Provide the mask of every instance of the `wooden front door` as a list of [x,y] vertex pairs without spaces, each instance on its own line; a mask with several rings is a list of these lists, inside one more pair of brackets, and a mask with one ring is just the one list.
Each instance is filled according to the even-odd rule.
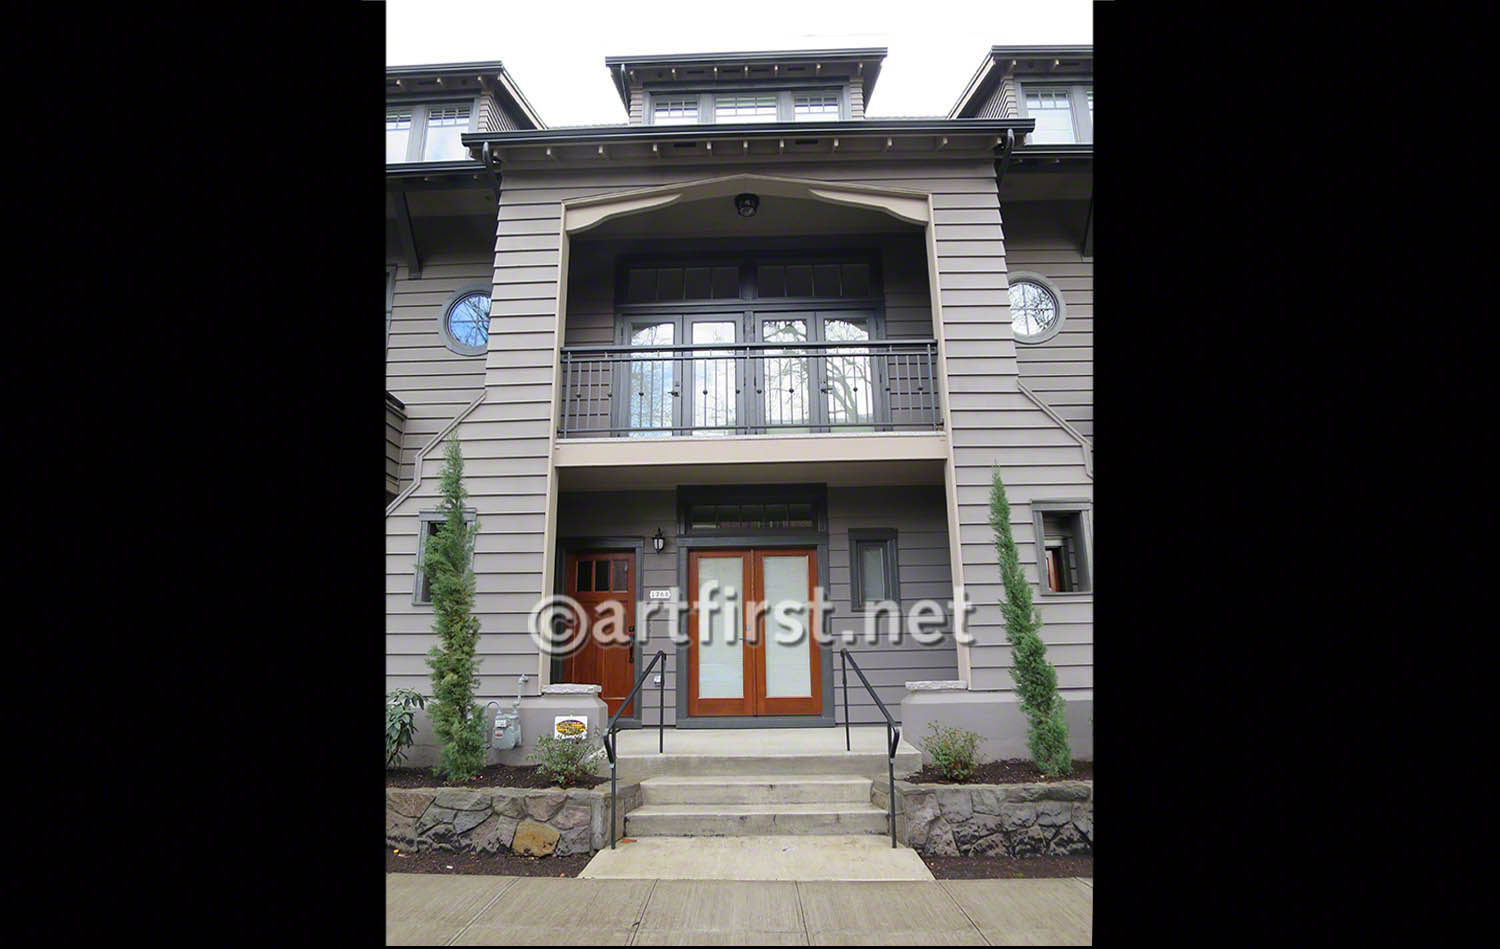
[[[566,682],[601,685],[601,696],[611,716],[617,712],[634,683],[635,585],[633,552],[591,552],[568,554],[566,592],[584,608],[589,633],[582,646],[564,660],[564,677]],[[610,641],[602,644],[591,632],[601,625]],[[620,611],[616,613],[608,603],[619,603]],[[608,622],[611,616],[620,616],[618,624]]]
[[816,639],[818,616],[811,603],[818,582],[815,548],[693,551],[689,555],[689,588],[691,596],[689,620],[688,707],[691,715],[821,714],[821,653]]

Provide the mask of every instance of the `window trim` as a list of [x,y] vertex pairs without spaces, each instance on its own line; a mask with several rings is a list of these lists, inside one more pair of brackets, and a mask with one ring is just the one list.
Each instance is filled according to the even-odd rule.
[[[1039,597],[1047,599],[1061,599],[1091,597],[1094,591],[1094,559],[1091,499],[1034,499],[1030,505],[1033,519],[1035,562],[1037,567]],[[1078,543],[1078,575],[1080,584],[1087,589],[1064,592],[1053,592],[1047,584],[1045,570],[1045,533],[1042,517],[1044,513],[1078,515],[1082,530]]]
[[405,162],[386,162],[392,164],[426,163],[424,157],[429,106],[468,103],[470,108],[468,133],[480,131],[477,126],[480,109],[480,96],[467,94],[433,95],[429,94],[418,94],[408,98],[388,98],[385,103],[387,111],[394,109],[411,109],[412,116]]
[[[1008,288],[1020,282],[1031,282],[1040,285],[1052,295],[1057,305],[1057,318],[1051,327],[1034,337],[1025,337],[1012,333],[1016,344],[1029,345],[1036,345],[1047,342],[1057,335],[1065,323],[1067,315],[1066,302],[1059,287],[1046,275],[1030,271],[1016,271],[1009,274],[1007,278]],[[1007,313],[1010,306],[1007,296]]]
[[850,601],[852,613],[858,614],[871,612],[871,602],[864,595],[864,582],[859,555],[860,546],[867,544],[878,544],[884,546],[885,580],[887,599],[900,605],[902,601],[899,588],[898,531],[892,528],[850,528],[848,532],[850,563]]
[[[429,523],[446,521],[446,514],[439,510],[418,511],[419,526],[416,556],[414,564],[414,582],[411,603],[417,606],[431,606],[430,596],[426,599],[420,599],[423,592],[423,566],[425,558],[426,535]],[[477,508],[464,508],[464,522],[472,528],[477,524]],[[469,562],[472,569],[477,543],[471,546]]]
[[[1034,90],[1038,88],[1068,88],[1076,144],[1094,144],[1093,122],[1089,113],[1085,90],[1092,88],[1094,84],[1092,76],[1086,77],[1057,76],[1048,78],[1020,79],[1018,84],[1017,107],[1020,118],[1030,117],[1026,107],[1026,90],[1028,86]],[[1032,142],[1031,133],[1027,133],[1025,144],[1048,144]]]
[[479,293],[491,299],[491,304],[493,309],[493,286],[489,284],[472,284],[451,293],[439,312],[439,334],[445,347],[456,354],[464,356],[482,356],[488,353],[488,334],[485,347],[474,347],[458,339],[452,333],[449,326],[449,316],[453,307],[463,298]]

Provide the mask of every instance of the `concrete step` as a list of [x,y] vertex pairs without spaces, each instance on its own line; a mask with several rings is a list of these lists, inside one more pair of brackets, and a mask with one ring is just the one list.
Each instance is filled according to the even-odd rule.
[[626,814],[625,831],[629,837],[692,836],[818,835],[889,834],[888,812],[867,803],[788,803],[784,804],[668,804],[645,805]]
[[644,805],[703,804],[808,804],[871,803],[871,778],[851,775],[755,776],[682,777],[654,777],[641,782]]
[[[620,754],[617,766],[617,778],[622,781],[640,781],[658,776],[707,777],[742,776],[839,776],[887,777],[889,764],[885,751],[838,751],[779,754],[773,753],[734,754],[716,751],[712,753]],[[895,775],[899,779],[921,768],[921,752],[903,740],[898,747],[895,763]],[[608,776],[607,765],[600,764],[598,773]]]

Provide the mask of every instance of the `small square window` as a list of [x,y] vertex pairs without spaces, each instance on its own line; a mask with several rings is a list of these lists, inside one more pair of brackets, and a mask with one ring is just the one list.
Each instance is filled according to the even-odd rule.
[[1035,511],[1035,526],[1038,536],[1038,573],[1043,594],[1091,592],[1091,568],[1083,512],[1078,510],[1055,509],[1049,506]]
[[887,600],[900,602],[897,562],[897,533],[893,530],[851,529],[850,534],[851,572],[851,605],[855,611],[873,610],[874,604]]
[[[431,604],[429,583],[424,568],[427,540],[437,535],[445,521],[445,515],[438,511],[425,511],[419,513],[420,525],[415,570],[415,580],[413,603],[417,605]],[[470,527],[472,541],[477,513],[468,509],[464,514],[465,523]],[[470,562],[472,566],[474,551],[471,545],[470,554]]]

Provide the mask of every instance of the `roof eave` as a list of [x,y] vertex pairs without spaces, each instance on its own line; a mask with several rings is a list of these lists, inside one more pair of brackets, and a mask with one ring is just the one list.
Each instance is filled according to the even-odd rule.
[[1036,122],[1032,118],[941,119],[886,120],[874,119],[831,122],[678,125],[674,126],[626,125],[593,127],[578,129],[525,130],[467,133],[461,137],[463,145],[473,148],[490,142],[495,145],[582,144],[621,141],[655,141],[719,139],[750,139],[828,135],[855,137],[900,135],[991,134],[1002,136],[1006,130],[1014,130],[1018,135],[1032,131]]

